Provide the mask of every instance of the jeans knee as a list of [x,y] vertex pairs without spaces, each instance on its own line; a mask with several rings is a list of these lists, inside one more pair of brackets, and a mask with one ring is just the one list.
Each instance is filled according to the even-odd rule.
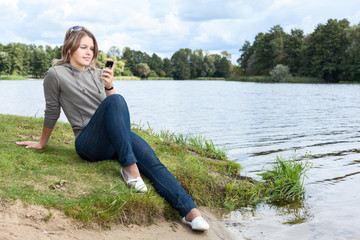
[[112,102],[125,102],[125,100],[123,96],[119,94],[113,94],[109,96],[104,100],[106,100]]
[[127,106],[126,100],[125,99],[122,95],[118,94],[113,94],[109,96],[103,101],[107,101],[107,103],[113,106]]

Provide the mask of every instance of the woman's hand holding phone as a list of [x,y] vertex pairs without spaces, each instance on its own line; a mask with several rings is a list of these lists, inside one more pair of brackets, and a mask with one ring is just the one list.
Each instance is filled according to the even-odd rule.
[[113,77],[113,72],[115,64],[115,62],[110,60],[109,59],[106,63],[104,70],[100,77],[100,78],[104,80],[105,85],[105,89],[108,91],[112,90],[113,88],[113,83],[112,85]]

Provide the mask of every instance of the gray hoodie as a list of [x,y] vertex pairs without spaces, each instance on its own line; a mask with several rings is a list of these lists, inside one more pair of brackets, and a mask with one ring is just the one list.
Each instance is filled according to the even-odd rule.
[[44,121],[44,126],[53,129],[60,115],[60,108],[62,108],[74,132],[75,136],[77,136],[90,120],[100,103],[106,98],[105,87],[103,80],[100,79],[101,69],[94,70],[87,66],[83,72],[81,72],[76,68],[69,64],[63,64],[58,66],[52,67],[46,72],[43,83],[46,105]]

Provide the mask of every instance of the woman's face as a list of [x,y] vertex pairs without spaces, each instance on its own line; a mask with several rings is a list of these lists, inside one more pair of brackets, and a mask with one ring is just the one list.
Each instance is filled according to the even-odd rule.
[[94,44],[93,39],[87,36],[85,36],[81,39],[79,47],[75,52],[71,53],[70,62],[71,65],[75,67],[79,70],[82,71],[84,70],[86,66],[88,66],[93,58],[94,54]]

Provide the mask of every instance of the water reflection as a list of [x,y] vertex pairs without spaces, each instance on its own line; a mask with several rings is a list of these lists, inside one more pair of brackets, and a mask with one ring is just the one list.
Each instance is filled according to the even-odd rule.
[[302,224],[306,222],[310,222],[314,217],[314,215],[311,211],[311,207],[303,202],[294,203],[283,205],[267,204],[263,203],[255,206],[241,208],[235,211],[227,212],[223,212],[222,217],[223,220],[229,229],[236,234],[239,235],[245,239],[277,239],[270,236],[278,235],[284,230],[279,226],[284,225],[292,226]]
[[311,212],[310,206],[305,204],[304,202],[297,202],[293,203],[284,205],[271,205],[270,203],[270,209],[274,208],[277,213],[277,215],[282,217],[282,223],[291,225],[304,223],[304,222],[312,220],[314,216]]

